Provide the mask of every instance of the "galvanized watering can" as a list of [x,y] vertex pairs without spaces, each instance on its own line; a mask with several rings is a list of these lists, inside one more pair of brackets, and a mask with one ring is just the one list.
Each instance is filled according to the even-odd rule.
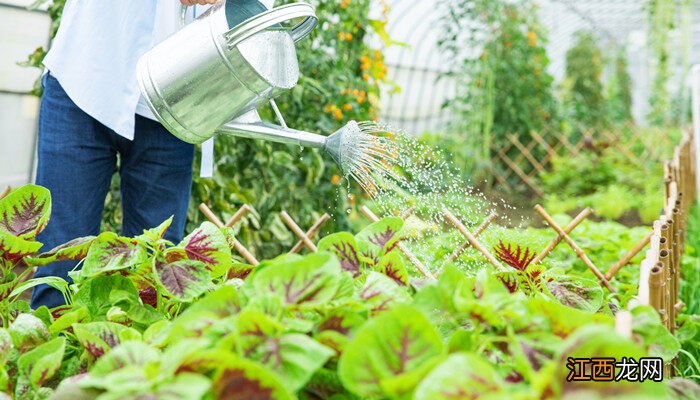
[[[142,56],[137,64],[137,76],[142,94],[157,119],[175,136],[186,142],[198,144],[218,134],[223,134],[307,146],[324,148],[340,163],[339,133],[348,129],[344,128],[329,137],[287,128],[281,115],[274,104],[274,97],[296,86],[299,74],[295,43],[308,35],[317,23],[314,6],[301,2],[269,9],[257,0],[219,0],[206,12]],[[255,109],[272,101],[273,108],[284,127],[262,122]],[[299,22],[290,28],[284,24],[294,20]]]

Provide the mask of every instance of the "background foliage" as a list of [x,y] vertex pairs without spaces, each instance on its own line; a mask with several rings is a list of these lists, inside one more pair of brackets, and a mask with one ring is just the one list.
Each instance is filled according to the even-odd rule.
[[603,68],[603,55],[592,33],[585,31],[580,31],[575,34],[575,44],[566,52],[566,77],[563,84],[565,88],[565,103],[571,122],[584,127],[591,127],[602,124],[607,120],[606,107],[602,80]]

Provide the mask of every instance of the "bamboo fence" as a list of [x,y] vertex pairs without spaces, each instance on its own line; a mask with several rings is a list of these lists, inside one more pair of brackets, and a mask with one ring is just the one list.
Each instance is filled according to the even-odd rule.
[[491,163],[495,166],[494,181],[503,187],[513,190],[524,188],[542,198],[546,191],[541,185],[539,175],[551,170],[553,160],[559,157],[574,157],[584,151],[601,151],[607,148],[612,148],[634,165],[651,162],[661,162],[664,157],[664,149],[670,149],[673,145],[667,133],[652,134],[633,125],[628,125],[621,128],[607,129],[584,129],[576,139],[556,129],[546,129],[540,132],[533,131],[522,135],[509,134],[498,144],[494,143],[491,148]]

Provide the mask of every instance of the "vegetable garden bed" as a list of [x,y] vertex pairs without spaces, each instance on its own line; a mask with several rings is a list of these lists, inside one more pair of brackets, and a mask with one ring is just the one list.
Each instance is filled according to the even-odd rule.
[[[41,254],[36,237],[50,220],[50,193],[39,186],[26,186],[13,191],[0,201],[0,257],[3,269],[0,290],[0,367],[0,398],[111,399],[237,399],[413,398],[417,399],[606,397],[651,398],[691,393],[698,388],[686,380],[670,379],[680,346],[670,330],[687,336],[694,325],[688,317],[678,318],[685,326],[673,325],[639,295],[636,307],[622,311],[638,281],[643,288],[646,275],[622,271],[611,284],[620,295],[609,294],[570,258],[568,269],[558,265],[573,252],[558,247],[543,264],[533,262],[536,251],[507,242],[483,251],[492,255],[502,269],[477,268],[467,271],[447,263],[435,279],[414,273],[414,263],[400,250],[404,220],[399,217],[380,218],[355,235],[343,231],[324,237],[314,246],[319,251],[305,255],[287,254],[254,265],[235,262],[230,252],[234,245],[233,229],[205,222],[177,245],[162,239],[170,221],[130,239],[111,232],[76,240]],[[614,378],[609,382],[571,381],[573,359],[610,356],[618,360],[660,357],[667,365],[664,383],[649,375],[637,383]],[[48,284],[62,291],[68,305],[54,309],[31,310],[19,297],[37,284]],[[33,267],[64,259],[81,260],[82,269],[71,272],[72,285],[56,277],[25,281]],[[468,252],[457,256],[481,264],[484,253]],[[511,230],[512,237],[536,236],[533,231]],[[554,233],[549,230],[538,233],[545,244]],[[647,233],[641,231],[627,241],[634,243]],[[614,260],[629,249],[614,248]],[[692,190],[679,184],[685,198]]]

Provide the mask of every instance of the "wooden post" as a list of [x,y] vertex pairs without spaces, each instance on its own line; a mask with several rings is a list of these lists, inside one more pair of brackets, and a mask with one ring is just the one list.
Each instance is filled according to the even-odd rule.
[[[316,235],[325,224],[330,218],[329,214],[324,213],[312,226],[305,234],[306,237],[311,238]],[[300,239],[290,251],[290,253],[298,253],[304,246],[304,242]]]
[[0,200],[7,196],[11,191],[12,190],[11,186],[6,186],[6,188],[1,192],[0,193]]
[[[541,252],[533,259],[532,263],[535,264],[539,263],[560,243],[563,238],[562,234],[558,234],[554,239],[552,239],[542,252]],[[564,228],[564,232],[567,234],[571,233],[576,227],[592,213],[592,209],[589,207],[583,210]]]
[[661,317],[662,321],[666,321],[665,311],[663,308],[663,298],[662,300],[663,292],[663,266],[661,263],[657,263],[651,270],[649,281],[649,304],[658,312]]
[[[259,265],[259,262],[249,250],[241,243],[234,237],[231,237],[233,247],[243,258],[251,264],[255,266]],[[223,229],[228,227],[210,210],[206,204],[201,203],[199,207],[200,211],[213,223],[218,227]]]
[[615,289],[611,286],[609,282],[583,251],[563,230],[539,204],[535,206],[535,210],[546,220],[548,224],[560,234],[577,255],[584,263],[598,278],[601,284],[605,286],[611,293],[616,293]]
[[[416,268],[427,278],[434,280],[436,279],[434,275],[422,264],[418,258],[414,255],[399,241],[397,243],[397,247]],[[363,205],[360,210],[371,222],[375,222],[380,219],[368,208]]]
[[646,247],[649,243],[653,234],[653,231],[651,231],[641,240],[627,253],[619,260],[606,272],[605,277],[607,280],[611,280],[621,268],[627,265],[631,260],[633,258]]
[[506,268],[482,245],[478,241],[456,217],[450,213],[448,209],[443,209],[443,212],[448,221],[460,231],[462,235],[466,237],[473,247],[483,254],[486,259],[499,271],[506,271]]
[[298,225],[289,215],[286,211],[280,212],[280,216],[285,224],[289,227],[292,232],[299,237],[307,248],[312,252],[317,252],[318,250],[315,244],[307,237],[302,229]]
[[246,204],[244,204],[229,220],[225,225],[227,227],[232,227],[242,218],[247,214],[249,213],[250,209],[250,207]]
[[[497,216],[498,213],[492,212],[477,228],[473,235],[476,238],[488,227]],[[454,262],[462,253],[465,250],[471,245],[471,241],[467,240],[460,246],[448,257],[447,262]]]

